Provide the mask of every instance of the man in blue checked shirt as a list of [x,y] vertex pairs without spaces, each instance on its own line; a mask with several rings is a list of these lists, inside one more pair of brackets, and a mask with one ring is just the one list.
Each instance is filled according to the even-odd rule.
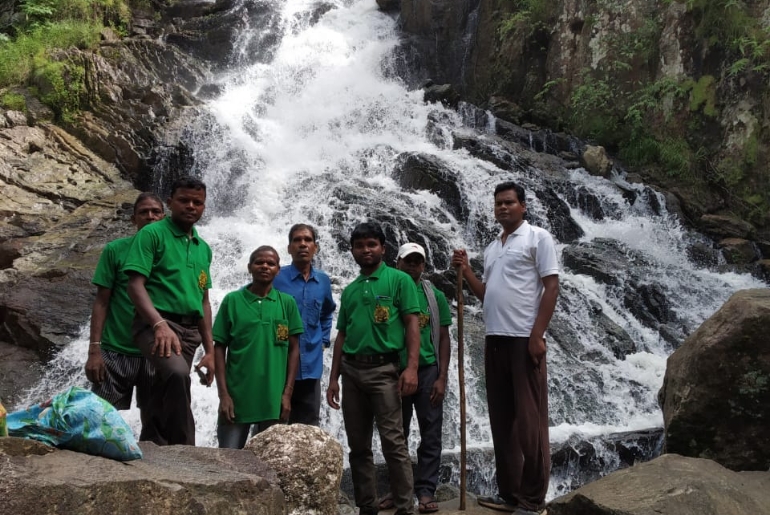
[[273,282],[273,287],[282,292],[292,295],[296,301],[303,322],[304,332],[300,337],[300,362],[293,390],[291,411],[289,423],[299,423],[318,426],[321,394],[320,379],[322,374],[323,348],[330,346],[330,335],[333,314],[336,308],[332,295],[329,276],[312,266],[312,260],[318,250],[316,229],[307,224],[296,224],[290,228],[288,251],[292,258],[292,263],[281,268],[280,272]]

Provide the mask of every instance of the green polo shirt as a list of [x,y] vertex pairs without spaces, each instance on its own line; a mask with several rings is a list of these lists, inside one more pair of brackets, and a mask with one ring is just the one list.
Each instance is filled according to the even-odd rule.
[[134,237],[128,237],[115,240],[106,245],[101,254],[91,284],[111,290],[111,294],[101,338],[103,348],[123,354],[137,356],[141,355],[140,351],[134,346],[132,337],[131,328],[135,312],[133,304],[128,296],[127,291],[128,276],[121,270],[127,253]]
[[289,347],[288,336],[303,333],[303,324],[294,298],[273,288],[266,297],[258,297],[246,288],[225,295],[213,325],[213,337],[216,345],[226,347],[226,381],[228,392],[233,400],[236,423],[252,423],[279,419],[281,410],[281,399],[286,381]]
[[211,248],[198,234],[194,226],[190,237],[173,222],[169,216],[162,220],[145,226],[135,235],[123,267],[123,272],[135,272],[147,277],[145,286],[155,309],[179,315],[204,317],[202,302],[205,290],[211,289],[210,268],[212,257]]
[[405,348],[404,329],[402,315],[419,313],[418,292],[414,282],[409,275],[399,270],[386,266],[383,262],[371,276],[360,275],[342,292],[341,305],[337,322],[337,329],[346,333],[342,352],[353,354],[375,354],[397,352]]
[[[419,366],[430,365],[436,363],[436,356],[431,334],[431,325],[430,321],[433,314],[430,313],[427,297],[421,284],[416,285],[420,310],[418,315],[420,324],[420,347]],[[433,291],[436,298],[436,302],[438,307],[439,325],[443,327],[452,325],[452,317],[448,303],[444,294],[439,290],[435,286],[431,285]],[[407,362],[407,356],[406,352],[402,352],[401,357],[401,362],[402,368],[406,368]]]

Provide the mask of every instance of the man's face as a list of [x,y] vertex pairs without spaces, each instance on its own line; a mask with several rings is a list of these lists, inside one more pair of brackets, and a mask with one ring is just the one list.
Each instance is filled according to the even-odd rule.
[[312,232],[308,229],[303,228],[293,232],[290,243],[288,247],[288,252],[292,258],[292,262],[296,265],[306,264],[311,262],[318,249],[316,242],[314,241]]
[[136,226],[138,230],[151,223],[162,219],[165,215],[163,206],[156,200],[148,198],[139,202],[136,206],[133,214],[131,218],[132,223]]
[[172,220],[182,225],[193,226],[201,217],[205,208],[206,192],[202,189],[178,188],[168,200],[167,204],[171,212]]
[[353,241],[353,246],[351,251],[355,261],[361,268],[370,267],[375,267],[381,262],[385,251],[384,245],[376,238],[361,238]]
[[274,252],[269,250],[265,250],[255,253],[252,259],[248,266],[248,270],[252,277],[254,283],[261,284],[270,284],[279,272],[280,266],[279,256]]
[[516,225],[522,221],[526,210],[526,205],[518,200],[516,190],[510,189],[498,193],[495,197],[494,212],[495,218],[502,226],[511,225]]
[[407,255],[397,261],[397,268],[411,276],[414,281],[419,281],[421,276],[425,269],[425,259],[419,254],[415,252]]

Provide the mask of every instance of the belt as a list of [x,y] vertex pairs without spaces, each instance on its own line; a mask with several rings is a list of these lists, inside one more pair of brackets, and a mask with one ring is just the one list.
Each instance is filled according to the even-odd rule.
[[355,354],[343,353],[343,357],[348,360],[363,364],[378,365],[389,363],[400,363],[400,356],[398,352],[390,352],[392,353],[372,354]]
[[181,315],[167,312],[163,311],[158,311],[162,318],[180,325],[187,326],[197,326],[198,322],[200,321],[201,317],[194,315]]

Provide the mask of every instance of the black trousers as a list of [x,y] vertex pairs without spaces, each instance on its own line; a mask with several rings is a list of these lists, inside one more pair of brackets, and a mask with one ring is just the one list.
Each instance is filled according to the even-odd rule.
[[155,378],[151,391],[147,414],[143,419],[142,439],[152,441],[158,445],[195,445],[195,423],[191,407],[191,381],[190,374],[195,353],[202,340],[197,326],[183,326],[167,320],[167,325],[178,335],[182,348],[181,355],[171,354],[169,358],[150,354],[154,341],[154,329],[137,317],[134,321],[133,330],[135,343],[144,357],[150,361],[155,370]]
[[294,388],[291,400],[291,409],[289,421],[290,424],[299,423],[318,427],[321,424],[319,419],[321,392],[320,379],[295,380]]
[[418,389],[413,395],[402,398],[402,407],[405,437],[408,438],[413,411],[416,412],[420,435],[420,443],[417,450],[418,461],[414,477],[414,491],[418,499],[425,497],[433,497],[437,486],[441,457],[442,443],[443,404],[434,407],[430,400],[431,391],[439,373],[437,364],[420,367],[418,374]]
[[538,510],[544,503],[549,483],[550,461],[547,391],[547,376],[545,358],[537,368],[532,362],[527,349],[528,339],[499,336],[487,336],[485,351],[486,384],[490,422],[496,461],[497,482],[500,496],[516,502],[523,509]]

